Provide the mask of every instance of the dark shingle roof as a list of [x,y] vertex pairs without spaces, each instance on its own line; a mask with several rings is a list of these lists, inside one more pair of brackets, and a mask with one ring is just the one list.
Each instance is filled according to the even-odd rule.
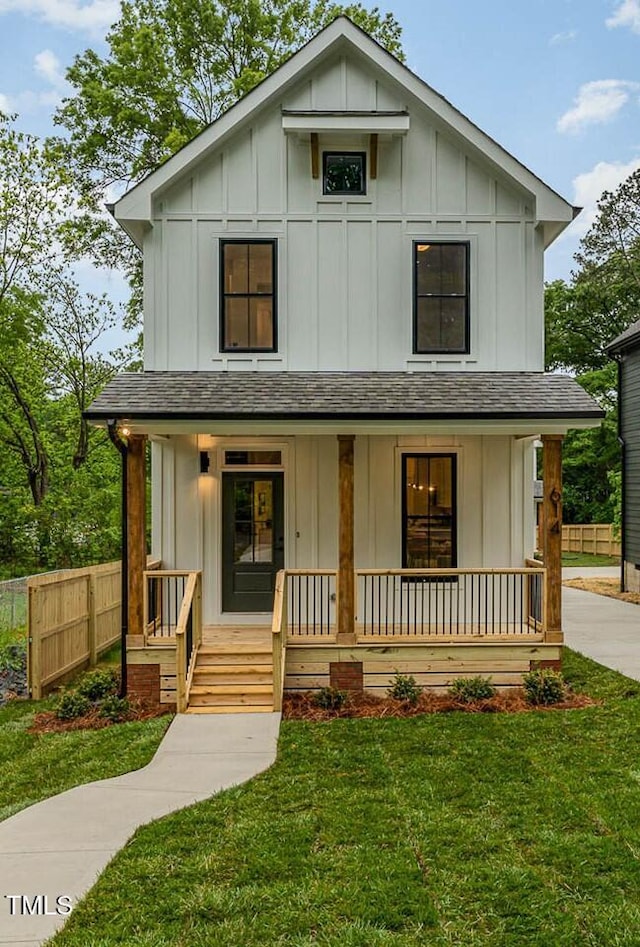
[[630,325],[627,329],[614,339],[606,348],[608,354],[613,355],[623,351],[637,344],[640,344],[640,319]]
[[91,420],[120,419],[157,420],[238,419],[275,420],[349,418],[362,419],[513,419],[517,418],[600,419],[604,414],[589,395],[572,379],[562,375],[538,373],[434,372],[401,373],[381,372],[163,372],[124,373],[113,379],[84,414]]

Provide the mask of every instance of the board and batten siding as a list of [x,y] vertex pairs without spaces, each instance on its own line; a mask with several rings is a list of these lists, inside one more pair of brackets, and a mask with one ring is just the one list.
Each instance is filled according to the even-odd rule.
[[[543,321],[542,238],[536,227],[533,199],[472,153],[421,104],[353,59],[333,59],[281,101],[266,108],[249,127],[242,127],[179,182],[159,195],[154,206],[154,221],[145,241],[145,366],[155,370],[247,369],[252,370],[543,370]],[[377,180],[368,179],[365,197],[322,197],[322,181],[311,177],[309,142],[282,131],[281,109],[409,109],[411,128],[405,137],[379,137]],[[278,354],[228,355],[219,352],[219,240],[270,237],[278,240]],[[469,240],[471,251],[471,352],[463,356],[417,356],[412,354],[412,244],[414,240]],[[369,136],[338,136],[320,135],[320,149],[369,150]]]
[[[224,448],[276,448],[282,451],[285,486],[285,566],[302,569],[338,568],[338,449],[335,435],[314,435],[290,437],[222,438],[201,435],[197,437],[173,437],[167,442],[153,444],[153,484],[162,484],[152,489],[153,555],[162,559],[164,568],[203,569],[204,621],[209,624],[226,620],[220,614],[221,536],[221,464]],[[507,436],[355,436],[355,560],[357,568],[397,568],[401,566],[402,453],[455,453],[457,457],[458,559],[459,567],[521,567],[534,548],[534,511],[532,495],[532,442]],[[198,450],[208,450],[211,464],[208,475],[199,475]],[[256,614],[233,615],[233,623],[256,623]],[[178,527],[189,522],[189,530]]]

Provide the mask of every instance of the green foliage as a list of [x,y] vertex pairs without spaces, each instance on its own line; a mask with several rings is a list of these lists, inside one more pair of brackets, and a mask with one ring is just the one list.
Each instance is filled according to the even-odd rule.
[[613,508],[613,514],[612,521],[614,537],[619,540],[621,535],[622,523],[622,474],[621,470],[611,470],[607,472],[610,489],[610,502]]
[[484,678],[480,676],[465,678],[459,678],[454,681],[448,690],[449,695],[455,699],[463,703],[471,703],[481,700],[489,699],[496,695],[496,689],[492,683],[490,678]]
[[415,678],[411,675],[404,675],[396,670],[393,680],[387,691],[388,696],[397,700],[403,701],[415,706],[417,703],[422,692],[422,688],[418,684]]
[[549,668],[532,670],[523,675],[523,687],[527,702],[533,705],[551,705],[561,702],[565,695],[565,682],[562,674]]
[[4,644],[0,641],[0,671],[4,669],[19,670],[26,666],[26,641],[15,642]]
[[96,669],[85,674],[78,684],[76,689],[79,694],[94,702],[116,694],[118,689],[119,679],[117,672],[112,669]]
[[0,114],[0,303],[0,449],[4,458],[0,475],[0,565],[16,575],[114,558],[118,553],[117,539],[119,459],[103,432],[90,429],[82,414],[116,369],[117,360],[95,353],[103,334],[117,323],[117,314],[106,299],[82,293],[70,275],[64,234],[74,218],[68,209],[75,206],[70,172],[61,144],[16,132],[11,118]]
[[606,346],[636,319],[640,310],[640,171],[636,171],[614,191],[605,192],[598,203],[598,213],[591,228],[582,240],[575,258],[578,266],[569,284],[559,280],[548,284],[545,291],[546,365],[549,370],[559,369],[576,375],[578,380],[600,403],[607,414],[602,428],[568,433],[564,446],[564,514],[566,522],[617,522],[617,479],[620,469],[620,454],[617,442],[617,397],[614,365],[606,353]]
[[109,695],[100,703],[100,716],[109,720],[113,723],[121,722],[127,719],[131,713],[132,709],[131,703],[126,697],[120,698],[115,695]]
[[76,91],[60,108],[57,120],[69,130],[75,160],[86,176],[98,175],[101,184],[119,181],[129,185],[163,162],[278,67],[325,25],[344,12],[397,56],[402,56],[400,41],[401,28],[393,16],[355,3],[344,6],[323,0],[249,2],[241,0],[132,0],[122,4],[120,17],[107,36],[108,54],[103,58],[91,48],[76,58],[66,77]]
[[332,687],[323,687],[312,695],[312,702],[318,707],[327,710],[339,710],[346,702],[348,697],[347,693],[339,689]]
[[91,703],[89,699],[76,691],[71,690],[64,693],[60,696],[56,704],[55,709],[56,717],[60,720],[69,720],[81,717],[88,713],[91,707]]

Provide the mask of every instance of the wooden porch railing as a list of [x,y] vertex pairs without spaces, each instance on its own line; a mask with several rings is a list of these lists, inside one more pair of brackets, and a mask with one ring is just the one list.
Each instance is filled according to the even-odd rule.
[[197,651],[202,641],[202,573],[198,571],[159,570],[144,572],[144,647],[176,643],[176,703],[178,713],[185,712],[194,669]]
[[356,570],[356,630],[359,637],[427,637],[435,639],[469,637],[475,638],[526,637],[545,638],[545,569],[537,568],[507,569]]
[[[426,570],[392,569],[385,570],[361,569],[355,571],[356,601],[356,634],[360,639],[383,638],[429,638],[435,640],[467,638],[476,639],[526,637],[544,640],[546,631],[546,570],[537,560],[527,560],[524,568],[486,569],[434,569]],[[279,653],[290,642],[303,639],[330,640],[336,636],[337,596],[337,570],[281,570],[277,580],[273,614],[274,662],[280,660]]]
[[335,634],[338,611],[338,593],[337,570],[285,570],[287,589],[286,589],[288,632],[289,636],[318,637]]
[[144,574],[144,597],[143,601],[144,617],[144,626],[143,630],[145,647],[154,643],[170,643],[166,639],[174,640],[180,612],[191,572],[179,570],[146,570]]

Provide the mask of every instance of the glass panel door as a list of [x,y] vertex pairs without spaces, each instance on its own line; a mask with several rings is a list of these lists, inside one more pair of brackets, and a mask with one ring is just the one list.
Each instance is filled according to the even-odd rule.
[[284,565],[284,530],[283,473],[223,472],[222,477],[223,528],[222,533],[222,567],[223,611],[250,611],[263,612],[272,610],[276,574]]

